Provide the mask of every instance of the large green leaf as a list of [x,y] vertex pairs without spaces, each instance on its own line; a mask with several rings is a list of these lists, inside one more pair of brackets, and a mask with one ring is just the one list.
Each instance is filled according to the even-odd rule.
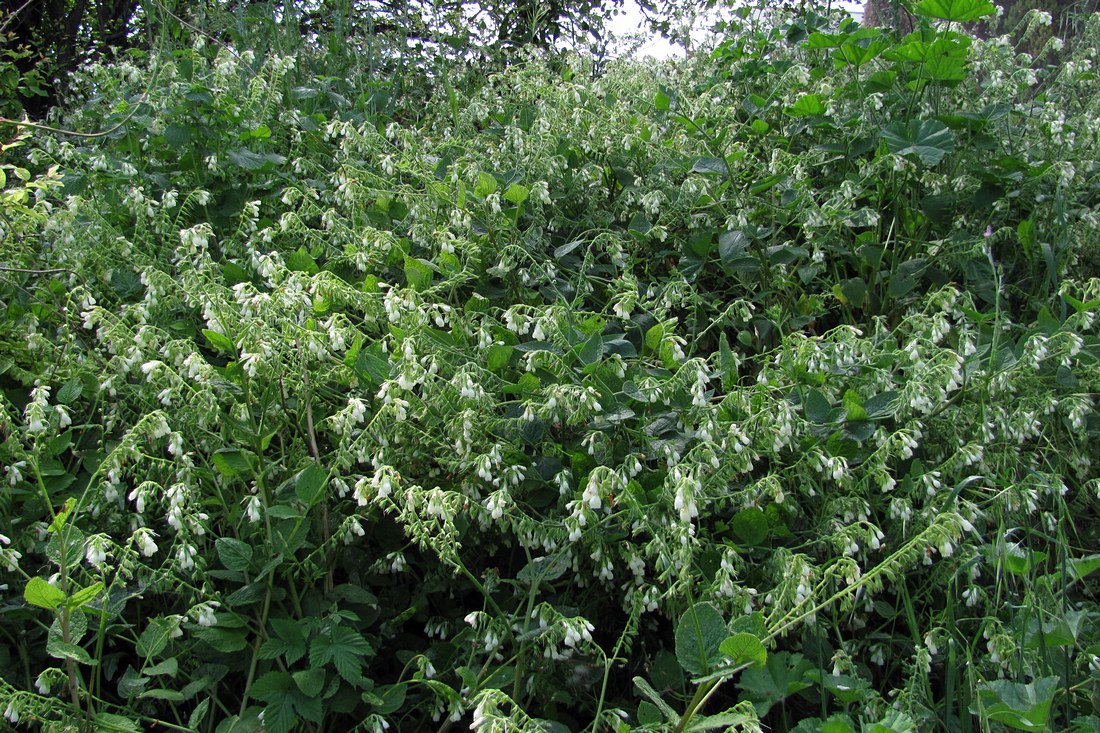
[[720,646],[720,651],[727,656],[737,665],[747,664],[756,667],[761,667],[766,663],[767,652],[760,640],[756,635],[750,633],[743,632],[734,634],[723,641]]
[[66,595],[62,590],[51,585],[45,580],[35,576],[28,581],[24,591],[24,598],[29,604],[50,610],[56,609],[60,604],[66,600]]
[[788,652],[778,652],[769,655],[763,667],[747,669],[738,681],[738,685],[747,698],[752,701],[758,714],[763,717],[773,705],[812,685],[806,678],[806,673],[813,669],[813,664],[799,654],[792,654]]
[[983,714],[986,719],[1020,730],[1039,732],[1047,730],[1047,724],[1052,703],[1059,686],[1058,678],[1053,676],[1037,679],[1027,684],[1005,680],[996,680],[984,683],[978,687],[979,703],[974,706],[973,712]]
[[907,123],[895,122],[882,130],[882,137],[891,152],[903,156],[915,155],[921,162],[928,166],[937,165],[948,154],[954,150],[955,142],[951,132],[945,124],[937,120],[912,120]]
[[705,602],[695,604],[682,615],[676,628],[675,635],[676,657],[683,669],[695,675],[706,674],[721,661],[720,647],[727,635],[727,628],[721,614],[713,604]]
[[917,14],[954,22],[969,22],[996,12],[994,4],[988,0],[923,0],[914,8]]
[[295,493],[298,499],[309,506],[316,504],[322,497],[328,477],[327,472],[316,463],[310,463],[307,467],[298,473],[295,478]]
[[215,547],[223,566],[232,571],[243,571],[247,569],[253,556],[253,549],[251,545],[234,538],[223,537],[216,540]]

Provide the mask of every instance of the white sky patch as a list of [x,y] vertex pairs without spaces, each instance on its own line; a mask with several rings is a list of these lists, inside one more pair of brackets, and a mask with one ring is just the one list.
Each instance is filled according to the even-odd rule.
[[[641,44],[634,54],[640,59],[649,56],[657,59],[680,58],[684,57],[684,49],[673,44],[659,34],[648,29],[644,24],[641,12],[635,0],[626,0],[620,13],[609,24],[612,35],[622,42],[631,40],[631,36],[636,36],[641,40]],[[845,9],[858,19],[862,15],[863,0],[837,0],[832,6]],[[694,25],[692,35],[697,43],[706,32],[711,22],[707,17],[701,16]]]

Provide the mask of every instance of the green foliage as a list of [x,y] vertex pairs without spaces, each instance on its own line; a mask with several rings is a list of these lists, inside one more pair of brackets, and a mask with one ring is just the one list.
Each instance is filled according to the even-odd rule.
[[1001,43],[974,40],[957,25],[985,3],[921,3],[921,26],[901,39],[817,13],[741,13],[712,52],[673,64],[612,63],[597,75],[583,58],[519,64],[478,84],[454,67],[405,101],[393,95],[399,77],[333,76],[349,49],[322,52],[262,24],[235,52],[202,38],[148,65],[93,66],[72,82],[89,93],[60,116],[69,129],[112,130],[98,137],[21,136],[4,149],[0,268],[0,578],[11,598],[0,614],[0,686],[9,720],[105,730],[415,730],[455,724],[489,730],[772,730],[1089,729],[1096,653],[1098,321],[1096,78],[1082,54],[1072,67],[1036,71]]

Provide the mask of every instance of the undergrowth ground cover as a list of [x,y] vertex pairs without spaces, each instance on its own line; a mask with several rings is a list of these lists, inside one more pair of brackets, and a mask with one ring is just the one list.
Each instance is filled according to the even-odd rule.
[[351,731],[895,731],[1099,730],[1097,394],[1100,389],[1100,99],[1095,68],[1100,22],[1092,16],[1063,64],[1039,68],[1006,39],[974,40],[964,26],[995,9],[980,0],[923,0],[916,33],[900,38],[832,14],[746,11],[712,51],[680,62],[592,64],[579,56],[524,61],[486,79],[456,64],[398,99],[391,81],[364,77],[308,45],[284,54],[276,29],[256,24],[230,48],[195,33],[186,46],[87,69],[52,125],[96,137],[5,125],[0,171],[0,388],[0,694],[8,722],[44,730]]

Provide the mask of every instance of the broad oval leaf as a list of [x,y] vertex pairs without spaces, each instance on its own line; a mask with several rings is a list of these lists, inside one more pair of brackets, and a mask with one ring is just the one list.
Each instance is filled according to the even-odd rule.
[[721,614],[715,606],[709,602],[695,603],[681,617],[675,631],[675,646],[677,659],[683,669],[691,674],[698,675],[706,674],[719,663],[721,654],[719,650],[721,644],[727,636],[727,628]]
[[945,124],[937,120],[913,120],[907,123],[895,122],[882,130],[882,137],[891,153],[904,156],[915,155],[924,165],[931,166],[939,164],[945,156],[954,150],[955,142],[951,132]]
[[953,22],[969,22],[996,12],[994,4],[988,0],[923,0],[914,8],[917,14]]
[[731,659],[737,665],[749,664],[758,668],[766,664],[767,652],[759,638],[754,634],[742,632],[733,635],[724,640],[720,646],[720,651]]

